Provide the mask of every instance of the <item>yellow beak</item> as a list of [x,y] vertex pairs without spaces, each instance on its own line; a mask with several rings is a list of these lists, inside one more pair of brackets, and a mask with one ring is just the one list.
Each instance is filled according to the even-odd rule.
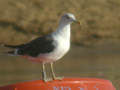
[[80,22],[81,21],[76,21],[78,20],[74,21],[76,23],[80,25],[81,25]]

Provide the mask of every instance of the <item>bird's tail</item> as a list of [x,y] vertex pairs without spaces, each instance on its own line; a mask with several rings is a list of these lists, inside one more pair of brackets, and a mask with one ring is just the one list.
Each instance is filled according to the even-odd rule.
[[0,42],[0,46],[5,47],[11,48],[12,50],[1,53],[5,55],[6,54],[10,56],[17,56],[18,54],[17,53],[18,51],[17,46],[12,45],[2,44]]
[[9,51],[6,53],[10,56],[18,56],[18,52],[17,54],[18,50],[19,49],[15,49],[10,51]]
[[0,44],[0,46],[6,47],[14,49],[18,47],[17,45],[10,45],[4,44]]
[[19,55],[18,54],[16,49],[14,50],[8,51],[0,52],[0,55],[4,55],[13,56],[21,56]]

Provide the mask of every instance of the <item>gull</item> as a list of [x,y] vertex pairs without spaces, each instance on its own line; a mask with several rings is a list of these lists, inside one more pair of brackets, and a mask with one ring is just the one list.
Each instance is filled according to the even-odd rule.
[[69,51],[70,47],[70,40],[71,32],[70,34],[71,29],[70,27],[73,22],[81,24],[80,23],[80,22],[76,20],[75,16],[74,15],[70,13],[68,13],[64,14],[61,18],[57,29],[56,30],[56,31],[42,37],[36,38],[36,39],[24,44],[16,45],[10,45],[4,44],[4,46],[13,49],[7,52],[8,55],[17,56],[22,56],[26,58],[31,61],[41,63],[42,65],[42,80],[46,82],[49,81],[49,80],[46,75],[45,65],[46,63],[50,63],[51,70],[52,76],[52,80],[62,80],[62,78],[60,77],[56,77],[54,70],[53,65],[54,62],[59,60]]

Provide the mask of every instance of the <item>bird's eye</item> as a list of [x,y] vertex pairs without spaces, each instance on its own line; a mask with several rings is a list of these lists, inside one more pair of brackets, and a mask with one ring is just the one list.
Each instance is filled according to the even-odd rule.
[[70,19],[70,17],[68,16],[65,17],[68,19]]

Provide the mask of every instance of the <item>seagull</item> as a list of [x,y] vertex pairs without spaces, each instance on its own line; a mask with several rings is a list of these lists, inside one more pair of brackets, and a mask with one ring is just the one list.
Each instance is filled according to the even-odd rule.
[[70,25],[74,22],[80,24],[80,22],[76,20],[75,16],[74,15],[70,13],[68,13],[64,14],[61,18],[57,29],[56,30],[56,31],[42,37],[36,38],[36,39],[24,44],[16,45],[10,45],[4,44],[4,46],[12,49],[7,52],[8,55],[17,56],[24,56],[22,57],[26,58],[31,61],[41,63],[42,65],[42,80],[46,82],[49,81],[49,80],[46,75],[46,71],[45,66],[46,63],[50,63],[50,65],[52,76],[52,80],[62,80],[62,78],[60,77],[56,77],[54,70],[53,65],[54,62],[59,60],[60,59],[69,51],[70,47],[70,34],[71,36],[70,29],[71,31]]

